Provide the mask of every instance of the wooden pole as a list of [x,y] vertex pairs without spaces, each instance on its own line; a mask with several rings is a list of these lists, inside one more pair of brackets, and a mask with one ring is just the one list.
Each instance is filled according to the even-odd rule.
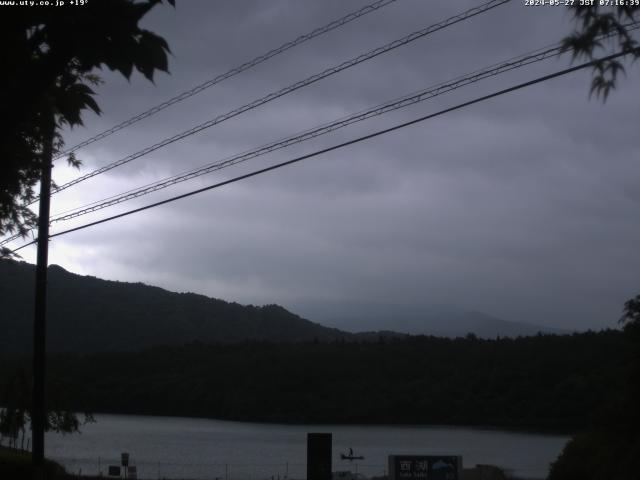
[[52,160],[54,125],[53,117],[48,130],[44,136],[39,208],[35,297],[33,342],[33,405],[31,422],[33,443],[32,458],[36,480],[44,477],[44,437],[46,417],[45,392],[46,336],[47,285],[48,249]]

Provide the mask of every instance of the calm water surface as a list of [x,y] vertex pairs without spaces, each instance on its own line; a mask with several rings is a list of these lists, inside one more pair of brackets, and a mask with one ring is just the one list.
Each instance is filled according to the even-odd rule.
[[[363,426],[341,425],[275,425],[173,417],[97,415],[97,423],[84,426],[81,434],[63,436],[47,434],[46,455],[64,464],[71,472],[88,474],[107,473],[107,465],[119,465],[121,452],[130,452],[132,464],[136,464],[139,478],[178,478],[234,480],[256,480],[306,477],[306,432],[329,432],[333,434],[333,471],[349,470],[372,476],[386,474],[387,455],[392,454],[462,454],[465,468],[479,464],[492,464],[502,466],[522,478],[546,478],[550,461],[555,459],[569,438],[562,436],[450,427]],[[341,461],[338,456],[350,447],[365,459],[357,462]]]

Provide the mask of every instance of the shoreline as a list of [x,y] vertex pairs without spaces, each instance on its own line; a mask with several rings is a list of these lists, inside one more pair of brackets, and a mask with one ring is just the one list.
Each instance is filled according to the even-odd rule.
[[[14,480],[31,480],[33,473],[30,458],[30,452],[1,445],[0,446],[0,473],[10,474]],[[474,467],[463,469],[460,480],[524,480],[509,474],[509,472],[497,466],[485,464],[479,464]],[[47,477],[53,480],[84,479],[90,479],[103,478],[102,473],[98,475],[83,475],[75,474],[66,470],[64,466],[48,457],[45,461],[47,465]],[[368,477],[372,480],[388,480],[389,476],[382,476],[380,477]],[[175,477],[170,480],[193,480],[188,478],[181,478]],[[334,471],[333,474],[338,473],[338,471]]]
[[382,423],[370,422],[366,423],[358,422],[342,422],[298,421],[288,422],[248,419],[235,419],[206,417],[198,415],[168,415],[140,413],[126,413],[110,411],[90,412],[95,417],[102,415],[133,417],[141,417],[165,419],[180,419],[201,420],[221,422],[251,424],[269,426],[319,426],[323,427],[340,426],[361,427],[365,428],[370,427],[424,428],[466,430],[501,432],[528,434],[546,436],[562,436],[571,437],[586,429],[567,430],[562,428],[542,427],[513,427],[497,425],[475,424],[450,424],[444,423],[440,424],[434,423],[425,424],[417,423]]

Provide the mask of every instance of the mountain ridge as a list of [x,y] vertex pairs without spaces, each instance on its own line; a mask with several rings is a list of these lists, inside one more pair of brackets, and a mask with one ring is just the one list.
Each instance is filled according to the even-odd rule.
[[[470,333],[485,338],[555,333],[541,327],[505,321],[480,312],[430,313],[439,318],[439,324],[425,322],[430,312],[397,307],[392,310],[362,311],[355,323],[346,317],[328,326],[325,320],[311,321],[277,304],[259,306],[238,304],[192,292],[176,292],[139,282],[134,283],[101,279],[94,276],[71,273],[57,265],[49,265],[48,351],[55,353],[73,352],[78,353],[125,351],[156,346],[178,346],[195,341],[214,343],[240,342],[245,340],[284,342],[316,341],[377,341],[380,337],[396,338],[408,335],[464,336]],[[0,303],[4,313],[0,319],[0,329],[7,334],[0,336],[0,350],[9,353],[25,353],[31,350],[31,330],[33,314],[33,287],[35,280],[35,265],[13,260],[1,260],[0,265]],[[346,330],[353,325],[360,327],[354,332]]]
[[[76,275],[55,264],[49,267],[48,318],[48,350],[52,352],[91,352],[129,350],[161,345],[180,345],[194,341],[221,343],[249,340],[280,341],[339,340],[351,338],[352,334],[310,322],[276,304],[260,306],[242,305],[193,293],[179,293],[144,284],[104,280],[91,276]],[[3,351],[15,353],[29,350],[33,311],[33,291],[35,267],[26,262],[0,261],[0,303],[5,313],[0,320],[0,328],[9,334],[1,336],[0,346]]]

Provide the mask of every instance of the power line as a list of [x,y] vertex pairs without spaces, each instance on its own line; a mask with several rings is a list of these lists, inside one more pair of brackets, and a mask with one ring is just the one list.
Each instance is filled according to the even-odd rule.
[[[7,238],[0,241],[0,246],[4,245],[24,236],[26,236],[26,234],[24,235],[21,233],[17,233]],[[30,232],[36,229],[34,228],[33,228],[28,231]]]
[[[415,104],[493,76],[497,75],[559,55],[563,50],[560,42],[509,59],[458,77],[453,79],[381,104],[369,109],[343,117],[334,121],[297,134],[227,158],[217,162],[203,166],[114,195],[77,207],[61,212],[53,218],[52,222],[67,220],[133,199],[174,185],[245,161],[325,134],[366,119]],[[629,31],[639,29],[639,24],[630,24],[625,26]],[[599,41],[615,35],[609,34],[598,38]],[[16,234],[12,239],[21,236]]]
[[483,13],[503,4],[507,3],[512,0],[491,0],[481,5],[467,10],[457,15],[396,40],[330,68],[267,95],[173,136],[165,139],[128,156],[81,176],[58,187],[53,193],[59,192],[88,179],[130,162],[168,145],[237,116],[243,113],[325,78],[387,52],[410,43],[425,36]]
[[56,155],[56,159],[76,151],[83,147],[109,136],[116,132],[134,124],[159,112],[172,105],[195,95],[212,86],[247,70],[294,47],[323,34],[327,33],[356,19],[380,9],[397,0],[378,0],[356,11],[350,13],[340,18],[286,43],[232,69],[173,97],[156,106],[106,130]]
[[[556,56],[563,51],[560,42],[510,59],[436,85],[427,89],[412,93],[369,109],[342,118],[335,121],[234,156],[215,163],[210,164],[121,193],[61,212],[55,217],[51,219],[51,223],[68,220],[112,206],[171,186],[242,162],[333,131],[351,124],[423,101],[490,77]],[[0,241],[0,247],[24,236],[19,233]],[[629,30],[638,30],[640,24],[632,23],[624,26]],[[598,37],[599,42],[616,34],[608,34]]]
[[[632,53],[640,53],[640,47],[632,50],[619,52],[602,58],[597,59],[525,82],[454,106],[446,109],[363,136],[283,162],[242,175],[205,187],[125,212],[56,233],[49,236],[51,238],[88,228],[136,213],[230,184],[290,165],[320,155],[383,135],[469,106],[509,93],[543,82],[559,77]],[[37,239],[12,250],[15,252],[36,242]]]
[[130,200],[146,195],[218,170],[232,166],[248,160],[337,130],[352,124],[356,123],[427,100],[488,78],[559,55],[561,51],[561,46],[557,45],[551,48],[539,49],[533,53],[500,63],[427,89],[404,96],[369,109],[295,135],[228,158],[178,175],[154,182],[150,184],[79,207],[63,212],[51,219],[51,223],[69,220],[87,214]]

